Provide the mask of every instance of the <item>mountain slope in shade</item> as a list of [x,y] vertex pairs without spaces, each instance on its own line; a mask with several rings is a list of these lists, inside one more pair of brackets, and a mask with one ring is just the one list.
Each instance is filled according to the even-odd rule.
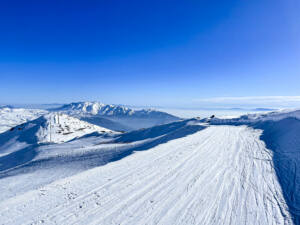
[[300,166],[300,110],[280,110],[275,112],[245,115],[238,118],[230,119],[221,119],[215,118],[210,121],[211,124],[218,125],[246,125],[261,131],[262,133],[260,138],[264,143],[272,156],[274,169],[287,205],[290,213],[293,220],[294,224],[299,225],[300,223],[300,175],[299,177]]
[[[71,140],[63,143],[50,143],[45,142],[38,145],[34,144],[36,140],[25,139],[29,136],[22,135],[21,137],[14,135],[15,138],[10,138],[9,143],[5,143],[6,147],[0,144],[0,193],[4,191],[0,198],[0,202],[4,199],[39,187],[59,179],[61,179],[98,166],[103,166],[114,161],[121,159],[138,151],[144,151],[153,147],[167,142],[173,139],[182,137],[192,134],[204,128],[194,120],[192,121],[181,121],[163,125],[159,129],[155,127],[127,133],[101,132],[88,134],[76,139]],[[8,181],[10,185],[9,191],[3,184]],[[9,150],[9,144],[15,147],[9,152],[6,151]],[[23,179],[15,180],[16,176]],[[32,129],[30,133],[37,133],[32,131]],[[30,181],[34,178],[34,182]]]
[[179,118],[170,114],[150,109],[136,110],[131,109],[127,107],[115,105],[107,105],[102,103],[96,102],[80,102],[76,103],[72,103],[52,110],[55,111],[59,111],[76,117],[94,124],[102,126],[114,130],[121,130],[128,131],[142,128],[146,128],[167,123],[173,122],[179,120]]
[[0,133],[4,132],[15,126],[37,118],[46,113],[48,112],[44,110],[34,109],[15,108],[10,106],[0,106]]

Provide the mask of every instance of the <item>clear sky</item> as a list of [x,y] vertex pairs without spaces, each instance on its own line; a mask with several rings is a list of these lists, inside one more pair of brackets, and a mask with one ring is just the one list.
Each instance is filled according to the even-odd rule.
[[211,103],[238,102],[257,101],[264,105],[264,100],[288,104],[290,100],[300,104],[300,66],[300,0],[199,0],[195,1],[159,0],[118,1],[114,0],[83,1],[11,0],[0,2],[0,103],[64,103],[72,101],[95,100],[110,103],[141,105],[180,106],[199,106]]

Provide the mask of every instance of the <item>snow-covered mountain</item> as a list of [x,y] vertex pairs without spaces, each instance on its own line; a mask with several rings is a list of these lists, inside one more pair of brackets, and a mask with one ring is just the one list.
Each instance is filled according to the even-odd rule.
[[44,110],[34,109],[15,108],[11,106],[0,106],[0,133],[1,133],[8,130],[13,127],[26,122],[37,118],[46,113],[48,112]]
[[[265,114],[246,115],[235,119],[225,119],[211,118],[206,120],[196,119],[183,120],[139,130],[122,133],[111,132],[71,117],[54,112],[16,127],[0,135],[0,216],[2,224],[104,224],[206,224],[280,224],[285,225],[300,224],[300,177],[297,173],[300,169],[300,122],[299,111],[281,111]],[[93,116],[98,116],[88,112],[79,112]]]
[[[106,139],[119,134],[112,131],[80,120],[64,114],[56,113],[49,113],[31,121],[16,126],[5,132],[0,134],[0,180],[1,178],[1,171],[20,166],[34,161],[36,156],[46,154],[43,160],[49,159],[50,155],[56,158],[65,153],[63,150],[61,152],[59,146],[64,143],[84,137],[90,136],[97,137],[98,143],[101,138]],[[47,152],[48,145],[51,150]]]
[[29,121],[12,128],[4,133],[0,134],[0,143],[2,144],[8,142],[12,139],[16,141],[23,142],[29,144],[54,143],[62,143],[94,132],[105,133],[113,133],[111,130],[91,124],[65,114],[59,113],[49,113],[38,118],[34,120]]
[[63,107],[56,108],[56,110],[74,113],[87,113],[95,115],[110,116],[123,116],[136,114],[137,113],[133,110],[125,107],[114,105],[108,105],[98,102],[79,102],[75,103],[72,103],[61,106]]
[[128,131],[136,129],[145,128],[168,123],[173,122],[179,120],[179,118],[164,112],[157,111],[152,109],[134,110],[127,107],[116,105],[109,105],[97,102],[78,102],[64,105],[61,107],[51,110],[62,112],[76,117],[94,124],[108,128],[113,130],[124,131]]
[[0,105],[0,110],[4,109],[8,110],[6,109],[12,109],[13,107],[9,105]]
[[151,109],[134,110],[127,107],[116,105],[110,105],[97,102],[79,102],[75,103],[72,103],[64,105],[60,107],[53,110],[59,111],[70,112],[70,113],[79,114],[81,113],[86,114],[98,115],[110,117],[138,117],[142,118],[147,117],[145,118],[153,117],[158,118],[158,117],[170,119],[176,119],[178,118],[174,116],[167,113],[158,111]]

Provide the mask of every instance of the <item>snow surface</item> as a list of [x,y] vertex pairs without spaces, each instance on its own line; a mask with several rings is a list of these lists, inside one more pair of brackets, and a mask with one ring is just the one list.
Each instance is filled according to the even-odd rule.
[[259,139],[260,132],[246,127],[214,126],[203,130],[194,134],[162,144],[143,152],[136,153],[118,161],[71,176],[5,200],[0,203],[0,214],[2,224],[27,224],[31,223],[62,224],[245,224],[292,224],[282,193],[273,168],[272,154]]
[[46,113],[46,111],[37,109],[31,109],[15,108],[8,106],[4,106],[0,107],[0,133],[4,132],[8,130],[13,127],[26,122],[34,119]]
[[[58,113],[50,113],[40,117],[36,119],[22,124],[12,128],[10,130],[0,134],[0,156],[4,156],[22,149],[31,145],[50,143],[61,143],[69,141],[73,139],[81,137],[88,134],[96,132],[101,133],[114,133],[111,130],[94,125],[80,120],[64,114]],[[1,169],[1,163],[0,166]]]
[[142,116],[150,114],[155,111],[150,109],[146,110],[142,109],[143,110],[134,110],[127,107],[116,105],[111,105],[105,104],[98,102],[75,102],[77,103],[72,103],[64,105],[63,106],[56,109],[54,110],[65,111],[69,111],[73,113],[89,113],[95,115],[116,116],[130,116],[135,115]]
[[38,143],[48,143],[46,142],[55,143],[60,143],[64,142],[95,132],[104,132],[102,133],[108,132],[112,133],[112,131],[108,129],[94,125],[70,116],[64,114],[58,113],[51,113],[42,117],[35,121],[33,121],[37,123],[32,123],[32,122],[25,126],[25,131],[27,126],[28,128],[32,128],[37,125],[39,128],[36,135],[37,137]]
[[291,118],[300,119],[300,110],[291,110],[283,109],[285,110],[280,110],[272,112],[258,113],[252,113],[244,115],[234,118],[225,119],[221,118],[215,118],[211,120],[211,123],[218,124],[222,123],[233,124],[247,124],[265,121],[277,121],[282,120],[286,118]]
[[[55,112],[18,126],[0,135],[0,220],[0,224],[118,224],[276,224],[300,224],[300,177],[298,172],[300,168],[300,128],[299,111],[281,111],[265,114],[248,115],[233,119],[189,119],[125,133],[119,133],[95,126],[66,115],[59,115]],[[50,134],[53,141],[49,144]]]
[[167,113],[158,111],[151,109],[143,109],[137,110],[131,109],[127,107],[116,105],[109,105],[97,102],[79,102],[75,103],[67,104],[55,109],[51,109],[51,111],[63,112],[63,113],[71,115],[80,119],[112,130],[119,131],[131,131],[137,129],[146,128],[154,126],[168,123],[180,120],[180,118]]
[[31,144],[50,143],[60,143],[68,141],[82,136],[88,134],[95,132],[108,132],[112,133],[112,131],[108,129],[94,125],[70,116],[60,113],[48,113],[34,120],[24,123],[12,128],[4,133],[0,136],[0,140],[2,144],[8,141],[8,140],[18,138],[18,140]]

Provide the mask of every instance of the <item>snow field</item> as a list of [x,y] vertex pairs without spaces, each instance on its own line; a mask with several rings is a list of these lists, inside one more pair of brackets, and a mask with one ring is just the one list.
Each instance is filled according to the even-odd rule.
[[101,167],[97,167],[67,178],[59,180],[47,185],[7,199],[0,203],[0,224],[35,224],[39,223],[54,224],[197,224],[293,224],[286,205],[274,170],[271,152],[259,138],[261,131],[244,126],[210,126],[202,131],[158,145],[146,151],[138,152],[129,156]]

